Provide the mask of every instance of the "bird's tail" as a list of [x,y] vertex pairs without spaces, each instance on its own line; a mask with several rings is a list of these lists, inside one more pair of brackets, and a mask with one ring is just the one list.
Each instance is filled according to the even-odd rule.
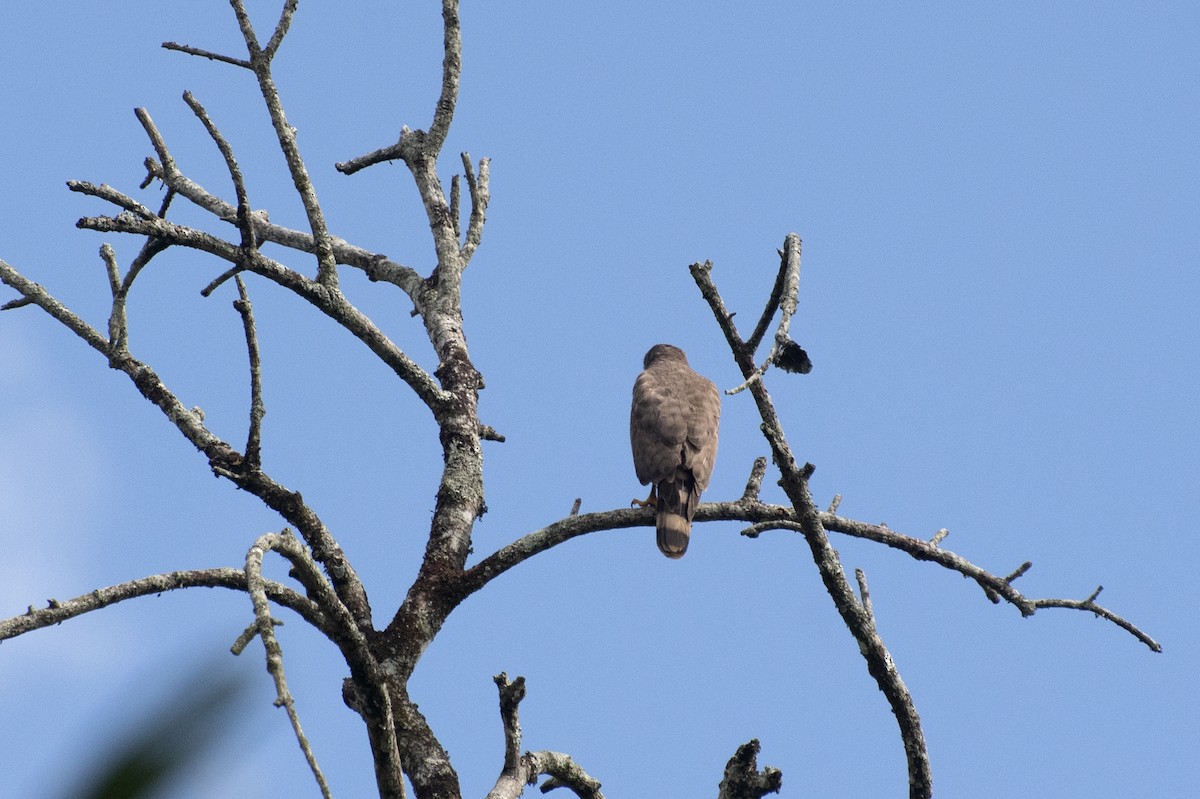
[[681,471],[676,474],[675,479],[660,483],[658,489],[656,527],[658,548],[667,558],[678,559],[684,555],[689,544],[691,523],[698,502],[699,492],[695,489],[694,480],[690,474]]

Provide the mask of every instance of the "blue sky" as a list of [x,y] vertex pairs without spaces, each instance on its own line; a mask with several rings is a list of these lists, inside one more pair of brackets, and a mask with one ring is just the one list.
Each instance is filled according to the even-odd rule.
[[[741,381],[686,266],[710,258],[729,307],[756,319],[789,230],[805,239],[800,310],[792,330],[816,364],[805,378],[770,373],[769,384],[796,453],[817,466],[812,486],[820,504],[840,492],[843,514],[923,537],[949,527],[945,546],[997,574],[1034,561],[1017,586],[1029,596],[1082,598],[1103,583],[1101,601],[1160,640],[1162,656],[1086,613],[1047,610],[1025,620],[956,575],[871,544],[834,537],[845,566],[867,571],[879,627],[923,717],[938,796],[1176,797],[1196,792],[1200,709],[1193,674],[1200,648],[1192,580],[1200,559],[1197,537],[1200,249],[1200,10],[1192,3],[645,4],[466,4],[462,95],[441,170],[447,181],[462,150],[494,159],[488,227],[464,285],[468,344],[487,381],[480,411],[509,441],[485,449],[489,514],[476,526],[475,551],[483,554],[564,515],[578,496],[586,512],[623,506],[639,492],[627,445],[628,392],[648,346],[669,340],[723,388]],[[700,526],[686,559],[662,559],[647,527],[579,538],[512,571],[455,612],[414,676],[413,695],[455,759],[467,795],[485,795],[503,760],[493,674],[526,675],[525,747],[568,751],[615,796],[713,796],[726,759],[750,737],[762,739],[760,762],[783,769],[785,796],[897,797],[906,783],[897,727],[794,534],[742,539],[737,524]],[[9,3],[0,12],[5,79],[0,87],[0,255],[99,327],[108,313],[101,241],[128,263],[139,243],[75,230],[74,219],[109,210],[63,186],[79,178],[136,192],[150,148],[131,110],[147,106],[187,175],[232,198],[220,158],[179,95],[192,89],[236,148],[253,204],[294,228],[304,223],[248,72],[159,49],[165,39],[237,54],[237,30],[227,3],[191,3],[181,10],[131,2],[73,7]],[[0,615],[168,569],[240,564],[255,537],[282,522],[209,473],[202,458],[101,357],[32,308],[0,314]],[[201,662],[250,681],[236,725],[174,797],[316,795],[255,646],[239,659],[220,655],[252,618],[245,597],[205,590],[132,602],[0,645],[0,795],[57,797],[124,725],[135,724]],[[365,581],[378,619],[388,618],[414,574],[436,489],[437,437],[428,412],[351,338],[265,281],[249,281],[265,357],[264,466],[326,518]],[[347,178],[331,166],[429,124],[441,59],[437,3],[302,4],[275,73],[334,233],[427,272],[434,258],[423,213],[404,167],[387,164]],[[206,300],[198,291],[225,267],[188,252],[157,259],[130,300],[131,348],[224,437],[242,439],[249,391],[231,285]],[[337,796],[369,795],[374,785],[360,722],[339,700],[344,667],[333,648],[284,611],[280,637],[300,715]],[[720,455],[708,498],[738,497],[754,457],[767,452],[749,397],[725,398]],[[344,290],[413,357],[432,369],[429,345],[399,294],[345,271]],[[177,202],[180,221],[218,228]],[[254,4],[264,27],[276,4]],[[156,207],[160,187],[137,194]]]

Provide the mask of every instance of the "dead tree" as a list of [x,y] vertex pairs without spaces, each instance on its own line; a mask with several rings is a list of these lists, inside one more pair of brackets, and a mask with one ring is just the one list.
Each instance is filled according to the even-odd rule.
[[[467,268],[482,240],[489,198],[489,161],[461,154],[462,175],[452,176],[448,192],[435,168],[456,110],[462,57],[458,0],[442,0],[444,51],[440,95],[426,129],[403,128],[397,141],[336,165],[347,176],[380,163],[400,161],[408,168],[424,208],[436,253],[436,265],[428,275],[347,241],[331,232],[273,78],[272,67],[296,10],[296,0],[285,1],[275,28],[264,43],[240,0],[231,1],[246,53],[235,56],[168,41],[163,47],[245,70],[256,81],[307,219],[303,231],[280,226],[252,204],[234,150],[196,96],[183,97],[223,157],[233,189],[233,201],[198,184],[182,171],[147,110],[135,112],[152,148],[141,189],[158,181],[167,192],[156,210],[115,187],[73,181],[70,189],[111,203],[116,213],[79,219],[80,229],[141,237],[145,243],[127,265],[106,244],[99,250],[112,295],[107,328],[96,329],[11,265],[0,260],[0,279],[19,294],[2,307],[37,306],[97,351],[199,451],[214,474],[253,495],[279,515],[285,527],[252,542],[242,566],[171,572],[102,588],[0,622],[0,641],[136,597],[179,589],[220,586],[247,594],[253,618],[234,650],[261,638],[280,704],[287,710],[322,794],[330,792],[298,723],[274,630],[273,605],[293,609],[337,647],[349,668],[342,695],[367,726],[380,797],[403,797],[406,777],[420,799],[461,797],[460,783],[450,757],[408,693],[409,679],[449,616],[464,600],[519,563],[573,538],[593,532],[653,524],[653,511],[638,507],[564,516],[472,561],[472,531],[486,509],[483,482],[484,443],[505,440],[478,416],[478,394],[484,383],[468,352],[461,300]],[[353,335],[422,401],[436,424],[444,462],[423,559],[402,603],[377,625],[364,585],[315,507],[263,469],[261,424],[265,410],[255,319],[247,285],[249,276],[292,293]],[[800,237],[786,236],[773,289],[748,339],[739,334],[714,282],[712,263],[694,264],[690,271],[724,336],[745,383],[728,393],[746,392],[755,405],[788,505],[764,504],[758,494],[768,466],[764,457],[753,465],[742,497],[700,505],[697,521],[740,520],[751,538],[768,529],[793,529],[804,538],[826,589],[896,717],[908,764],[910,797],[932,795],[931,769],[917,711],[876,626],[865,575],[858,570],[854,589],[829,542],[830,532],[868,539],[971,578],[992,602],[1010,604],[1027,617],[1040,608],[1059,607],[1090,612],[1119,625],[1155,652],[1161,647],[1137,627],[1095,603],[1100,589],[1083,600],[1029,598],[1014,587],[1028,563],[1003,576],[990,573],[941,547],[944,531],[927,540],[837,515],[837,502],[821,511],[808,490],[814,466],[797,460],[765,385],[768,368],[807,372],[807,356],[789,334],[797,309],[801,256]],[[198,250],[225,264],[202,291],[206,297],[231,280],[246,343],[251,398],[244,444],[221,439],[131,348],[125,307],[135,282],[153,259],[179,246]],[[600,784],[566,753],[523,750],[518,711],[526,683],[496,676],[505,747],[491,799],[515,797],[544,776],[543,791],[562,786],[581,797],[601,797]],[[438,367],[427,372],[339,290],[339,272],[357,269],[386,290],[400,290],[423,326]],[[780,771],[757,766],[758,741],[750,741],[730,758],[718,791],[722,799],[758,797],[781,789]],[[171,220],[168,212],[185,201],[229,226],[226,238]],[[261,567],[269,552],[288,561],[293,584],[264,579]],[[313,259],[308,270],[297,269],[259,249],[267,242]]]

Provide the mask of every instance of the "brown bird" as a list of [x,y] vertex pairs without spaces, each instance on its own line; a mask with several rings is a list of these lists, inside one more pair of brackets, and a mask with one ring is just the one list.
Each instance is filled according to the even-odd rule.
[[631,444],[636,474],[641,483],[652,485],[647,500],[633,500],[633,504],[656,506],[657,545],[663,554],[672,559],[682,557],[688,547],[691,525],[701,493],[709,484],[717,450],[720,409],[720,396],[714,383],[691,369],[683,351],[671,345],[657,343],[644,356],[644,369],[634,383],[630,425]]

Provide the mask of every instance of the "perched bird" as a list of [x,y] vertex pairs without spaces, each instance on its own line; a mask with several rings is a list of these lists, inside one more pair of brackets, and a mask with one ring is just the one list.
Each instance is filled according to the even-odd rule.
[[709,484],[717,450],[720,409],[720,396],[714,383],[692,370],[682,349],[666,344],[656,344],[644,355],[644,369],[634,383],[630,423],[631,444],[636,475],[640,482],[652,486],[647,500],[634,500],[632,504],[656,506],[657,545],[663,554],[672,559],[682,557],[688,546],[692,521],[702,492]]

